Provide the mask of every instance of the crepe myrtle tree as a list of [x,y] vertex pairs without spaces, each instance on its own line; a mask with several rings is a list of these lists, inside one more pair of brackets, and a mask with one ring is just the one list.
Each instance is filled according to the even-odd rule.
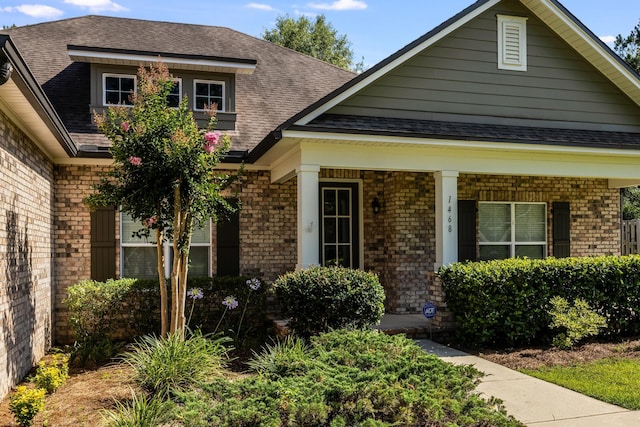
[[[95,192],[86,200],[92,207],[115,205],[142,224],[137,236],[154,236],[157,248],[157,268],[160,285],[161,307],[161,334],[166,337],[169,332],[184,335],[189,252],[194,226],[201,226],[211,218],[215,220],[233,209],[220,194],[235,177],[218,173],[215,168],[229,148],[231,138],[214,130],[216,122],[214,105],[208,107],[210,118],[206,129],[199,129],[185,98],[176,109],[168,105],[167,98],[174,84],[174,80],[161,60],[147,68],[141,67],[138,71],[137,92],[131,96],[132,106],[112,106],[104,113],[95,115],[95,121],[99,130],[112,141],[113,166],[95,187]],[[165,263],[164,246],[168,241],[172,241],[173,260],[170,278],[171,297],[168,298],[164,267]],[[171,304],[169,317],[169,299]]]

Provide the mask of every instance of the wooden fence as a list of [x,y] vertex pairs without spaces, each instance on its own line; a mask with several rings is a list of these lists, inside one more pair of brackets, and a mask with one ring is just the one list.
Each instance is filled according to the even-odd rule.
[[632,220],[622,220],[622,255],[636,254],[640,254],[640,219],[636,219]]

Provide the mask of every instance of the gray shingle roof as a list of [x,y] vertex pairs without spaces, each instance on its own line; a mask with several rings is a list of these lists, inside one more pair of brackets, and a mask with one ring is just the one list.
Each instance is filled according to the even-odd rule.
[[236,110],[238,114],[235,131],[229,132],[233,137],[233,150],[252,150],[268,133],[290,117],[354,77],[353,73],[260,39],[227,28],[98,16],[81,17],[20,27],[6,31],[14,41],[34,75],[48,96],[77,144],[104,145],[106,141],[92,126],[89,108],[90,100],[90,66],[86,63],[73,63],[69,57],[66,46],[71,45],[192,55],[202,55],[215,57],[252,59],[258,62],[253,75],[236,75]]
[[[301,128],[311,131],[394,136],[481,141],[506,142],[599,148],[640,149],[640,134],[636,133],[601,131],[594,131],[575,129],[548,128],[437,121],[396,118],[387,118],[347,115],[324,114]],[[297,129],[295,125],[290,129]]]

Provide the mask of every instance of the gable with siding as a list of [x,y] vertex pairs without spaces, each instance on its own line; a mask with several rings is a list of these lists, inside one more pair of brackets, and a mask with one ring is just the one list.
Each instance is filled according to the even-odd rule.
[[[330,110],[331,114],[508,125],[553,128],[572,128],[626,132],[640,132],[640,109],[635,103],[525,7],[514,1],[503,1],[424,50]],[[497,14],[527,18],[527,34],[528,66],[526,71],[498,70],[498,37]]]

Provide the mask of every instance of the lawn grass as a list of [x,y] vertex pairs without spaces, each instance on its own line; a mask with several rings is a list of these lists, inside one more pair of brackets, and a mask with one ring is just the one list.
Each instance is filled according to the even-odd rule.
[[567,366],[544,367],[534,370],[524,369],[520,371],[526,374],[570,389],[595,398],[599,400],[633,410],[640,410],[640,359],[609,358],[590,363]]

